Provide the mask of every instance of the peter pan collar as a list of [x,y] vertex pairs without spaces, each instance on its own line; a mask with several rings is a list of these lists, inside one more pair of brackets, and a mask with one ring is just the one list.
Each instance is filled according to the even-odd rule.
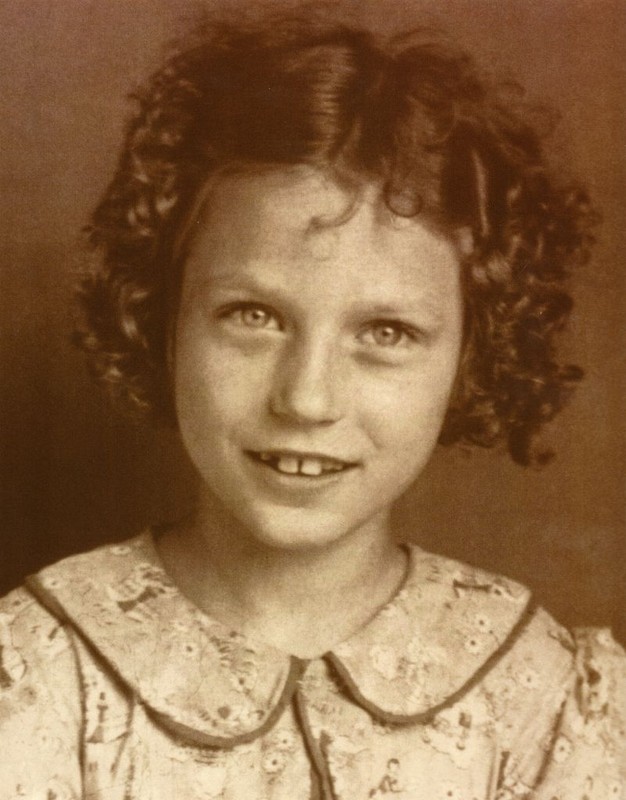
[[[151,714],[167,728],[197,743],[226,747],[254,739],[271,727],[290,701],[308,662],[239,634],[201,612],[178,591],[162,567],[149,531],[121,545],[111,545],[61,561],[26,580],[31,592],[54,614],[70,626],[146,706]],[[387,724],[423,723],[468,691],[511,646],[529,619],[531,605],[528,590],[518,584],[409,546],[409,566],[403,589],[362,628],[323,657],[348,695],[373,717]]]

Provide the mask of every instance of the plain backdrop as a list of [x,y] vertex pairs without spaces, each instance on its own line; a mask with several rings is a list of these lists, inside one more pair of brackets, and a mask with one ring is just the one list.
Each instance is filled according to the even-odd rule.
[[[131,107],[125,95],[161,60],[164,43],[183,28],[195,5],[179,0],[0,0],[0,460],[2,529],[0,591],[9,590],[28,573],[64,555],[136,533],[146,525],[175,518],[191,506],[194,478],[174,435],[139,429],[117,416],[86,375],[81,356],[69,345],[71,284],[81,255],[80,230],[111,174],[124,121]],[[523,81],[531,99],[545,101],[563,116],[551,144],[555,160],[587,183],[604,218],[594,261],[575,280],[576,311],[562,344],[567,357],[584,367],[587,377],[571,405],[546,432],[545,443],[556,449],[557,459],[543,471],[521,469],[498,452],[440,449],[414,489],[400,503],[396,517],[399,534],[432,549],[509,575],[530,585],[543,603],[564,623],[614,624],[624,639],[624,375],[625,131],[626,4],[619,0],[349,0],[337,3],[338,13],[386,32],[417,23],[444,27],[475,53],[487,70]],[[250,6],[249,0],[222,1],[209,8]]]

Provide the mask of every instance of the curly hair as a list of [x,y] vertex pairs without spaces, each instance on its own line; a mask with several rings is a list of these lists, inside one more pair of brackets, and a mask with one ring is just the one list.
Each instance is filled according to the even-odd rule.
[[134,98],[138,109],[128,125],[118,167],[88,226],[88,242],[98,253],[97,266],[83,276],[78,295],[83,318],[76,338],[88,354],[94,374],[144,414],[174,422],[167,351],[172,317],[176,310],[182,269],[177,244],[206,180],[218,170],[304,164],[382,184],[384,201],[397,215],[427,214],[472,231],[473,249],[462,265],[466,314],[464,348],[457,383],[440,438],[441,443],[463,442],[488,447],[504,441],[513,459],[520,464],[543,463],[551,455],[532,446],[537,431],[561,409],[582,370],[556,362],[555,337],[567,320],[573,302],[563,285],[572,267],[587,260],[594,214],[585,191],[574,185],[560,185],[551,174],[543,153],[542,140],[519,93],[503,90],[482,79],[469,56],[421,30],[380,43],[371,32],[301,16],[267,18],[261,23],[200,23]]

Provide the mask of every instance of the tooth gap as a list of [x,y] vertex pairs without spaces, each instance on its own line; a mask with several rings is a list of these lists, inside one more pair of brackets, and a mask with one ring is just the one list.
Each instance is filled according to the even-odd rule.
[[[258,460],[266,464],[277,471],[282,474],[301,475],[309,477],[318,477],[321,475],[337,473],[346,469],[349,465],[339,462],[326,461],[317,459],[298,459],[288,456],[275,455],[271,453],[258,451],[257,456]],[[291,468],[287,469],[283,468],[288,465],[292,467],[294,461],[296,467],[295,471]]]

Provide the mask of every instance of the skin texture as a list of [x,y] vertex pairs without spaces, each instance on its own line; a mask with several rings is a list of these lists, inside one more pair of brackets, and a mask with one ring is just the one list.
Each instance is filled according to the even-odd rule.
[[[318,579],[332,563],[334,588],[352,583],[366,588],[359,614],[366,617],[395,590],[402,574],[398,550],[390,544],[389,513],[392,503],[420,473],[435,446],[457,370],[462,332],[462,307],[458,250],[453,242],[418,220],[395,219],[379,200],[376,186],[368,186],[356,196],[310,168],[223,178],[213,191],[210,216],[199,220],[186,263],[175,337],[174,380],[180,435],[205,485],[197,520],[169,561],[174,564],[184,552],[195,554],[175,576],[203,608],[228,607],[229,601],[214,597],[215,580],[197,579],[192,588],[187,574],[200,574],[199,562],[221,564],[220,581],[231,572],[241,589],[244,562],[265,586],[274,564],[276,587],[297,562],[301,587],[306,564],[315,563]],[[262,451],[292,458],[321,456],[347,462],[349,469],[316,477],[281,474],[253,457]]]

